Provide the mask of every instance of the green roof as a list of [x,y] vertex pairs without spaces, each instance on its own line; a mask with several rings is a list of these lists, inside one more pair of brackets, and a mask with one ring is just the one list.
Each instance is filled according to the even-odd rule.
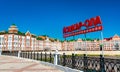
[[18,32],[17,34],[20,35],[26,36],[24,35],[26,34],[19,31]]
[[14,24],[12,24],[12,26],[17,26]]
[[44,39],[38,37],[35,39],[39,40],[43,40]]

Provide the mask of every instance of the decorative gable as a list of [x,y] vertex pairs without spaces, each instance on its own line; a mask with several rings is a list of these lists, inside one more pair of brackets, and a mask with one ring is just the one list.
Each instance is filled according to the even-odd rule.
[[115,40],[120,40],[120,37],[116,34],[115,34],[112,39]]
[[112,37],[114,38],[118,38],[120,37],[116,34]]
[[27,36],[31,36],[31,34],[28,30],[25,34]]

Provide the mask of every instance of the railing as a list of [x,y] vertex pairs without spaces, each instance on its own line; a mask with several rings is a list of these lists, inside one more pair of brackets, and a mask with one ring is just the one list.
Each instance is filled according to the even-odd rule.
[[[66,55],[65,53],[62,55],[58,55],[58,64],[61,65],[75,69],[81,70],[85,72],[120,72],[120,59],[116,59],[106,58],[102,57],[102,55],[95,57],[92,56],[91,58],[89,55],[89,57],[84,54],[85,55],[76,55],[78,54]],[[47,62],[54,63],[54,57],[55,55],[50,52],[49,53],[47,52],[36,52],[32,51],[24,52],[24,51],[20,53],[20,57],[32,59],[43,61]],[[7,55],[10,55],[17,56],[17,53],[19,52],[6,52],[1,54]]]
[[106,72],[120,72],[120,59],[113,59],[105,58],[105,68]]
[[104,56],[103,58],[101,54],[100,57],[88,57],[84,55],[80,56],[74,55],[73,53],[70,57],[69,55],[65,55],[65,52],[62,56],[61,54],[62,58],[61,56],[62,60],[61,58],[62,63],[61,61],[60,64],[61,65],[69,67],[80,70],[83,70],[85,72],[120,72],[120,59],[115,59],[105,58],[104,60]]
[[21,57],[31,59],[43,61],[53,63],[54,58],[53,53],[52,55],[50,51],[50,53],[44,52],[32,52],[28,51],[30,52],[21,52],[21,56],[20,54]]
[[5,55],[14,56],[18,56],[18,51],[5,51],[1,53],[3,54],[1,55]]
[[[46,62],[53,63],[54,59],[54,55],[53,54],[52,55],[50,51],[50,53],[44,52],[37,52],[31,51],[25,52],[27,51],[23,51],[20,53],[20,57],[25,58],[37,60],[44,61]],[[11,52],[5,51],[7,52],[2,53],[2,55],[7,55],[14,56],[18,56],[18,52],[17,51],[15,52]]]

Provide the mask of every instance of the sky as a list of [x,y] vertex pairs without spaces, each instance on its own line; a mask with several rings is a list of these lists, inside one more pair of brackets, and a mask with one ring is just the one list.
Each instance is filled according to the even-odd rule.
[[[102,32],[103,32],[103,36],[104,38],[114,36],[114,34],[116,34],[120,35],[120,0],[0,0],[0,31],[7,30],[10,26],[12,23],[16,24],[19,29],[19,31],[24,32],[26,32],[28,29],[32,34],[41,35],[48,35],[49,37],[56,38],[63,40],[64,39],[63,36],[62,30],[64,26],[69,26],[78,22],[83,22],[87,19],[89,19],[93,17],[100,16],[102,21],[103,28],[104,28]],[[92,33],[88,33],[87,35],[87,38],[101,38],[100,32],[96,32]],[[84,37],[84,35],[77,35],[76,37],[75,35],[75,39]],[[73,37],[69,37],[71,38],[66,38],[68,39],[72,39]]]

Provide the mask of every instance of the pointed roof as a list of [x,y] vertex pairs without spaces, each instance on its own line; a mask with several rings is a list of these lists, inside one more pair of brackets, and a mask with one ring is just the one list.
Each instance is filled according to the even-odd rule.
[[82,42],[82,39],[80,38],[78,38],[77,42]]
[[112,37],[114,38],[118,38],[120,37],[116,34]]
[[46,37],[45,43],[46,42],[50,42],[49,37]]
[[107,41],[112,40],[112,37],[108,38],[105,38],[103,39]]
[[29,31],[29,30],[24,34],[30,36],[31,34]]

